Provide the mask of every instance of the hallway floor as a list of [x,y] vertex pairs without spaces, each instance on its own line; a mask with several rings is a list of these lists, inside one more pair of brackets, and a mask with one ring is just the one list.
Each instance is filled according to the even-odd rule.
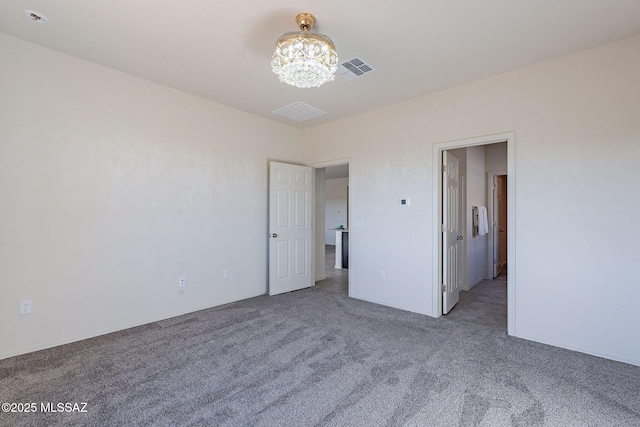
[[315,286],[321,289],[346,295],[348,295],[348,269],[335,269],[335,245],[325,245],[325,269],[326,279],[316,282]]
[[507,280],[506,275],[504,275],[492,280],[484,280],[476,285],[469,291],[464,291],[460,292],[460,299],[457,305],[445,316],[448,318],[472,323],[478,325],[487,326],[506,331],[507,329]]

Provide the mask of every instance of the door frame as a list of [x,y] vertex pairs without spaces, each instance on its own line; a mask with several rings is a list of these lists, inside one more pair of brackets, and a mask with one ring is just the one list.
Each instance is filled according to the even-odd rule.
[[502,133],[443,142],[432,144],[433,225],[433,267],[432,294],[433,305],[432,309],[436,318],[442,316],[442,265],[443,261],[442,250],[442,181],[441,166],[442,152],[447,150],[507,142],[507,173],[508,177],[507,186],[507,217],[509,218],[507,230],[507,264],[509,268],[509,275],[507,283],[507,334],[516,336],[516,293],[517,271],[515,247],[516,237],[516,222],[515,209],[516,197],[515,132]]

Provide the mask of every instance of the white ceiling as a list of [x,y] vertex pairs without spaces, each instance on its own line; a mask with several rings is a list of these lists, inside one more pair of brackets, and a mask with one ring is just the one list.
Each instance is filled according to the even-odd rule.
[[[218,1],[204,0],[160,1],[95,0],[1,0],[0,5],[0,32],[119,70],[279,122],[302,128],[352,115],[496,74],[640,34],[640,0],[396,0],[368,1],[362,0],[313,2],[305,0],[268,2],[263,0]],[[353,81],[337,76],[335,81],[316,89],[299,89],[280,83],[269,67],[275,40],[283,33],[296,30],[295,15],[303,10],[313,13],[317,19],[315,30],[332,38],[342,61],[360,56],[377,70]],[[324,116],[299,123],[271,112],[299,100],[328,113]],[[34,24],[23,15],[23,9],[37,10],[49,19],[48,24]]]

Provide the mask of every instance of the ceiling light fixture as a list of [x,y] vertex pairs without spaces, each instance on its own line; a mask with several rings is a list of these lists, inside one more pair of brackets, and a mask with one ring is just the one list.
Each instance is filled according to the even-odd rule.
[[307,11],[296,15],[296,22],[300,28],[299,32],[286,33],[277,40],[276,48],[271,61],[272,71],[278,75],[280,81],[299,88],[305,88],[318,87],[327,82],[334,80],[338,64],[338,57],[333,42],[326,36],[310,32],[315,22],[315,17]]

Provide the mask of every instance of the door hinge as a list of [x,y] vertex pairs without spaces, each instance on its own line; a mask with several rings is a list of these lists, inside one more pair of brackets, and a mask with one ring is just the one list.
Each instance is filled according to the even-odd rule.
[[446,285],[444,284],[440,285],[442,286],[442,292],[446,292]]

